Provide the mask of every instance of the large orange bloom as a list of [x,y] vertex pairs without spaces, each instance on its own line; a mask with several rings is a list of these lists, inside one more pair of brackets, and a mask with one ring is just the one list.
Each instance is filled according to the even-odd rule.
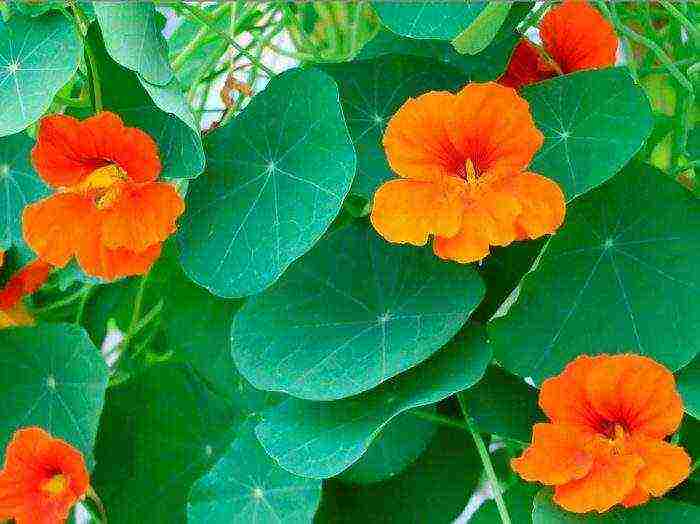
[[138,129],[126,127],[118,116],[108,111],[82,121],[63,115],[52,115],[42,119],[39,126],[37,143],[32,152],[32,161],[41,178],[58,191],[54,195],[26,207],[23,216],[24,238],[41,259],[55,266],[64,267],[74,255],[86,273],[109,280],[147,272],[160,254],[162,242],[175,232],[177,218],[184,212],[184,202],[172,185],[156,181],[161,169],[157,146],[150,136]]
[[572,512],[605,511],[620,503],[627,507],[644,503],[652,496],[661,496],[688,477],[691,460],[683,448],[669,443],[663,439],[677,430],[683,417],[682,401],[676,389],[674,377],[669,370],[647,357],[628,354],[611,356],[603,355],[594,357],[582,356],[571,362],[561,374],[545,381],[540,391],[539,404],[551,422],[536,424],[533,429],[533,440],[522,456],[511,461],[513,469],[524,479],[554,486],[554,502]]
[[488,255],[490,246],[504,246],[515,240],[533,239],[555,231],[562,223],[565,211],[564,196],[557,184],[539,175],[524,171],[543,142],[543,136],[533,123],[528,104],[512,89],[493,83],[471,83],[456,95],[448,92],[430,92],[407,101],[389,121],[383,141],[390,167],[401,177],[384,183],[375,194],[371,220],[376,230],[389,242],[423,245],[434,235],[433,249],[439,257],[465,263],[481,260]]
[[522,86],[541,81],[561,73],[566,74],[581,70],[602,68],[614,65],[618,43],[612,24],[585,0],[566,0],[561,4],[549,10],[540,22],[540,34],[543,44],[543,50],[524,39],[517,45],[506,72],[499,81],[501,84],[518,89]]
[[7,448],[4,467],[0,474],[0,520],[13,519],[18,524],[59,524],[65,522],[73,505],[84,497],[89,487],[89,476],[81,453],[62,440],[53,438],[41,428],[31,427],[17,431]]

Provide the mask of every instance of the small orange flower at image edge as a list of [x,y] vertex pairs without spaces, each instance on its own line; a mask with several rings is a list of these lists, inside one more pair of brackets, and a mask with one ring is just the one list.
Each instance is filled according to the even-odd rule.
[[18,524],[61,524],[68,518],[70,509],[79,501],[84,498],[89,489],[89,476],[81,453],[64,441],[53,437],[41,428],[29,427],[17,431],[7,447],[4,467],[0,473],[0,520],[13,519]]
[[673,373],[648,357],[626,354],[613,356],[603,355],[594,357],[582,356],[570,363],[560,375],[543,382],[538,403],[551,422],[536,424],[533,428],[533,441],[521,457],[511,460],[512,468],[526,481],[537,481],[554,487],[554,502],[567,510],[579,513],[591,511],[604,512],[618,504],[630,507],[645,503],[653,496],[660,497],[687,478],[690,471],[690,459],[685,450],[664,440],[678,429],[683,416],[682,400],[677,392]]
[[501,84],[515,89],[562,74],[567,74],[577,71],[609,67],[615,64],[618,41],[612,24],[585,0],[565,0],[561,5],[551,8],[540,21],[540,35],[543,45],[543,49],[523,38],[515,48],[506,72],[499,80]]
[[147,272],[160,255],[162,243],[177,230],[176,221],[184,211],[184,201],[171,184],[156,181],[161,169],[157,146],[151,137],[139,129],[126,127],[118,116],[110,112],[102,112],[83,121],[64,115],[53,115],[43,118],[39,124],[37,143],[32,152],[32,162],[39,176],[57,191],[54,195],[26,207],[23,214],[23,231],[25,240],[44,262],[63,268],[74,256],[87,274],[109,280]]
[[[22,297],[35,292],[45,283],[49,276],[52,266],[40,260],[35,260],[25,266],[11,277],[0,291],[0,329],[11,327],[31,325],[35,322],[22,302]],[[0,259],[0,269],[4,260],[4,255]]]
[[430,92],[408,100],[389,121],[383,141],[389,165],[399,178],[385,182],[376,192],[370,219],[377,232],[390,242],[424,245],[433,234],[433,250],[437,256],[463,263],[478,261],[489,255],[490,246],[505,246],[516,240],[534,239],[555,232],[564,221],[565,199],[559,185],[547,178],[525,170],[544,140],[542,133],[535,127],[527,102],[512,89],[493,83],[470,83],[457,94],[446,92]]

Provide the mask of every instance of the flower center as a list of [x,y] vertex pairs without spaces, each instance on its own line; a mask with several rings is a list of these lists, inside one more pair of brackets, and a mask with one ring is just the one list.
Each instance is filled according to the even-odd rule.
[[626,446],[627,434],[623,425],[618,423],[607,422],[604,426],[602,435],[599,437],[606,442],[610,446],[610,450],[613,455],[618,455],[624,452]]
[[457,172],[457,176],[467,181],[470,186],[477,186],[478,175],[476,169],[472,160],[467,158],[463,166]]
[[69,482],[69,478],[62,474],[55,474],[51,479],[44,483],[41,487],[42,490],[52,496],[60,495],[67,489]]
[[117,198],[121,190],[121,183],[127,179],[126,174],[120,167],[115,164],[110,164],[95,170],[82,182],[71,187],[69,191],[77,193],[81,193],[92,198],[97,208],[102,209],[110,206]]

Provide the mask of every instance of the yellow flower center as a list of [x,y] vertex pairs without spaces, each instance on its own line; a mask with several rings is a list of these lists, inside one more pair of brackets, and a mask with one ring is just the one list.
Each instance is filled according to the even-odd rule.
[[614,455],[619,455],[625,452],[626,446],[627,436],[623,425],[616,423],[603,435],[599,436],[610,448],[610,452]]
[[121,189],[119,184],[127,179],[126,174],[120,167],[115,164],[109,164],[94,171],[84,180],[80,183],[73,186],[69,189],[70,192],[86,194],[93,197],[97,208],[102,209],[110,206],[117,198]]
[[465,178],[469,185],[477,185],[477,177],[476,170],[473,163],[471,159],[467,159],[465,162]]
[[62,474],[55,475],[41,486],[42,491],[47,493],[52,496],[60,495],[67,489],[69,482],[69,478]]

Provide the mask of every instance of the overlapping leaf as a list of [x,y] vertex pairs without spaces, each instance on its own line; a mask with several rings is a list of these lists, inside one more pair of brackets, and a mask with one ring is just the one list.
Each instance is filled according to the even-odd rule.
[[316,402],[291,398],[271,410],[256,429],[258,437],[268,453],[284,468],[295,474],[316,478],[325,478],[337,475],[359,459],[366,451],[385,425],[395,417],[411,408],[433,404],[471,386],[481,378],[491,357],[491,352],[482,329],[472,325],[438,353],[419,366],[364,394],[334,402]]
[[290,269],[274,287],[248,301],[234,319],[232,330],[232,354],[240,371],[256,387],[273,391],[282,391],[301,398],[324,400],[343,398],[365,391],[424,360],[446,343],[460,329],[483,296],[483,283],[471,267],[442,261],[434,256],[431,250],[390,244],[379,237],[367,224],[357,223],[333,233]]
[[16,14],[8,21],[0,20],[0,136],[10,135],[21,131],[40,118],[49,107],[55,95],[70,79],[76,72],[82,48],[72,22],[61,13],[51,12],[32,18]]
[[329,76],[317,70],[294,70],[275,77],[232,123],[209,134],[206,141],[208,164],[207,175],[191,185],[187,200],[187,210],[181,221],[179,237],[183,267],[192,279],[220,296],[239,297],[259,292],[277,280],[290,264],[313,246],[335,218],[350,187],[355,171],[355,155],[342,114],[336,85]]
[[254,429],[255,422],[251,419],[242,426],[235,441],[209,472],[195,483],[190,493],[188,503],[188,523],[215,523],[248,524],[254,522],[260,524],[306,524],[312,522],[321,497],[321,481],[295,476],[281,468],[265,453],[255,436]]
[[21,244],[23,241],[21,223],[22,210],[26,205],[47,195],[49,190],[33,169],[30,162],[30,152],[34,142],[26,134],[20,133],[12,136],[0,138],[0,248],[6,249],[12,245]]
[[507,18],[509,14],[512,4],[509,2],[488,2],[484,9],[481,11],[477,17],[463,32],[456,36],[453,42],[454,47],[461,53],[476,54],[485,48],[492,41]]
[[685,411],[700,421],[700,357],[697,357],[694,361],[680,371],[677,376],[677,383],[679,391],[683,399]]
[[118,63],[126,68],[136,72],[145,80],[150,83],[160,85],[167,85],[173,78],[173,73],[170,67],[165,42],[156,24],[156,13],[154,5],[150,1],[132,2],[117,2],[101,1],[94,4],[95,12],[102,31],[106,48],[111,57]]
[[412,38],[432,38],[446,40],[450,40],[459,34],[474,21],[486,6],[487,2],[447,2],[439,1],[417,1],[373,2],[374,7],[383,22],[388,28],[397,33]]
[[633,352],[647,355],[675,370],[687,364],[700,349],[695,327],[700,321],[700,310],[695,292],[700,282],[700,266],[695,262],[700,252],[700,204],[695,197],[677,183],[650,167],[632,166],[603,186],[568,207],[565,226],[553,236],[542,255],[536,270],[526,275],[522,282],[519,298],[507,315],[492,322],[490,331],[496,357],[508,369],[521,376],[531,376],[537,382],[562,370],[566,363],[581,354]]
[[521,95],[528,101],[536,126],[545,134],[545,143],[536,155],[530,167],[534,171],[554,180],[561,186],[568,201],[597,186],[615,174],[641,149],[653,126],[652,115],[648,100],[643,91],[623,68],[614,68],[594,71],[584,71],[559,77],[524,88]]
[[46,324],[28,328],[0,330],[0,395],[3,401],[0,405],[0,455],[4,455],[5,448],[13,432],[20,427],[39,426],[72,444],[84,454],[88,463],[92,464],[93,447],[103,406],[108,377],[108,370],[97,348],[92,344],[84,331],[77,326],[64,324]]
[[176,80],[162,86],[140,81],[137,75],[125,69],[113,61],[106,52],[95,23],[90,28],[88,36],[91,45],[96,55],[98,73],[103,80],[102,91],[102,100],[104,108],[119,114],[128,125],[140,128],[152,136],[159,146],[160,159],[163,165],[162,176],[166,178],[196,178],[204,168],[204,155],[198,126]]

